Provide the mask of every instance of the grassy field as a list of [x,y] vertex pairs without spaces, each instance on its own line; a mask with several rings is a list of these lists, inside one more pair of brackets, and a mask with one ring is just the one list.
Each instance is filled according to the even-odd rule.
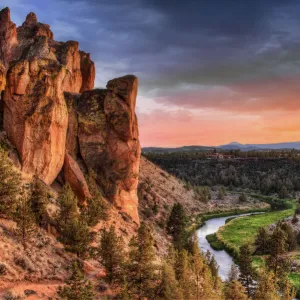
[[290,201],[291,206],[287,209],[279,211],[274,211],[259,215],[250,216],[238,218],[233,219],[228,223],[219,229],[217,233],[217,238],[222,241],[226,249],[232,252],[236,255],[240,246],[246,243],[253,243],[257,234],[259,228],[264,227],[276,222],[289,216],[293,215],[295,208],[295,203]]

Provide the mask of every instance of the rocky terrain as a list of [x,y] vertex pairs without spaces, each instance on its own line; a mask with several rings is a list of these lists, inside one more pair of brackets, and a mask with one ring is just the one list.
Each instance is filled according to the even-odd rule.
[[[25,251],[15,233],[16,223],[6,218],[0,218],[0,270],[5,270],[0,279],[0,297],[4,297],[8,291],[18,294],[29,294],[28,299],[47,299],[55,296],[57,287],[63,283],[68,274],[68,265],[75,256],[63,250],[63,246],[57,239],[57,233],[53,221],[59,209],[57,197],[65,183],[69,184],[76,195],[81,206],[85,206],[91,195],[86,178],[87,174],[94,174],[99,188],[106,204],[109,208],[109,219],[99,223],[91,229],[96,235],[95,244],[99,237],[98,232],[104,227],[114,225],[127,244],[136,231],[141,221],[148,223],[153,229],[156,250],[161,256],[167,252],[170,241],[165,229],[166,221],[175,202],[181,203],[189,216],[216,210],[230,210],[234,206],[240,208],[258,206],[258,203],[242,204],[237,203],[238,196],[227,195],[224,200],[218,200],[215,192],[212,200],[207,203],[200,202],[193,189],[188,189],[184,183],[141,156],[137,118],[135,113],[136,99],[138,91],[138,78],[133,75],[129,75],[109,80],[105,89],[94,89],[95,66],[88,53],[79,50],[79,45],[77,41],[58,42],[54,40],[54,35],[49,26],[39,22],[34,13],[28,14],[24,23],[19,28],[11,21],[9,8],[5,8],[0,13],[0,143],[6,150],[16,169],[21,173],[23,183],[27,185],[35,174],[45,184],[51,197],[47,209],[47,224],[36,232]],[[88,279],[98,284],[104,272],[98,262],[89,259],[83,262]],[[104,294],[110,292],[106,287]]]

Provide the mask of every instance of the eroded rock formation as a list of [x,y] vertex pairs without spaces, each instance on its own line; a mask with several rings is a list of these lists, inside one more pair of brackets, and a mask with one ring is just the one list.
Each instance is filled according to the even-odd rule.
[[138,82],[135,76],[129,75],[109,81],[105,90],[93,90],[95,77],[95,66],[87,53],[80,51],[77,41],[56,42],[49,25],[40,23],[34,13],[30,13],[23,24],[18,29],[10,19],[10,10],[6,8],[0,12],[0,91],[4,90],[1,102],[4,106],[3,127],[9,139],[19,153],[22,171],[30,175],[35,174],[47,184],[51,184],[63,168],[65,181],[69,182],[82,203],[90,195],[83,173],[91,170],[96,173],[98,183],[104,195],[118,208],[127,213],[138,223],[139,221],[137,210],[138,201],[137,190],[140,154],[137,120],[135,110]]

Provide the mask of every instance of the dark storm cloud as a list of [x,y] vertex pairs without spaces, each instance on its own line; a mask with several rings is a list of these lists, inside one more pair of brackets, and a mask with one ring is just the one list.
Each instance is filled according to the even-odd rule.
[[[97,85],[103,85],[110,77],[128,73],[136,73],[140,78],[141,92],[146,95],[165,99],[170,90],[181,95],[186,87],[192,86],[196,96],[198,85],[200,93],[204,88],[227,87],[241,83],[299,75],[300,49],[300,3],[296,0],[285,1],[277,0],[190,0],[183,1],[167,0],[55,0],[42,4],[37,0],[2,0],[9,5],[13,5],[17,8],[23,6],[23,14],[28,9],[36,11],[41,21],[49,23],[58,39],[74,39],[79,40],[83,49],[91,52],[98,69]],[[182,105],[189,104],[189,98],[182,101],[176,101]],[[169,104],[173,102],[170,96]]]

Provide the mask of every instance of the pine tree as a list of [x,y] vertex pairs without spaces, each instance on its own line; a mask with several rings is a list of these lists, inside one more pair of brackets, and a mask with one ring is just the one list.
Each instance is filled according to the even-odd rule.
[[225,299],[228,300],[247,300],[248,298],[246,294],[246,291],[242,284],[238,281],[237,280],[233,280],[225,286],[224,291]]
[[254,283],[253,279],[254,273],[252,266],[251,250],[249,244],[244,244],[246,245],[241,246],[238,261],[239,259],[239,265],[240,273],[239,280],[245,288],[247,293],[248,297],[251,297],[252,293],[252,288]]
[[168,300],[175,300],[173,299],[179,300],[184,299],[180,289],[179,286],[177,279],[176,281],[175,273],[173,267],[166,263],[165,262],[162,268],[161,281],[158,290],[158,297],[159,299]]
[[70,277],[66,282],[66,286],[62,287],[60,286],[58,289],[58,294],[61,299],[74,300],[93,300],[95,295],[93,289],[91,282],[87,280],[83,272],[79,262],[76,261],[72,263],[72,268],[71,266],[72,273]]
[[79,214],[78,211],[77,203],[78,201],[69,184],[66,184],[64,187],[59,199],[60,206],[59,223],[62,227],[66,226],[69,221],[72,221],[77,218]]
[[157,277],[155,272],[157,268],[154,262],[155,258],[154,241],[150,230],[143,222],[138,230],[137,236],[131,239],[129,246],[130,246],[129,259],[127,266],[127,275],[128,287],[131,294],[135,296],[139,299],[143,299],[143,297],[147,297],[151,299],[153,295],[156,284]]
[[284,284],[282,296],[282,300],[293,300],[296,296],[296,292],[295,290],[288,279],[286,279]]
[[256,246],[255,254],[259,255],[263,255],[268,254],[269,250],[269,239],[270,239],[269,235],[264,227],[261,227],[258,232],[258,234],[255,241],[255,248]]
[[31,191],[30,198],[32,212],[34,213],[37,225],[41,226],[43,222],[43,217],[46,211],[46,206],[48,201],[47,196],[47,192],[43,184],[39,178],[35,175],[33,178]]
[[91,243],[92,239],[92,235],[88,226],[85,220],[79,217],[68,221],[67,224],[63,225],[61,231],[61,235],[60,239],[65,246],[66,250],[77,254],[78,257],[81,257],[85,255],[89,248],[89,244]]
[[200,296],[201,280],[203,284],[203,282],[202,277],[204,265],[204,258],[199,248],[198,241],[196,234],[194,234],[191,241],[192,245],[191,249],[192,257],[192,266],[193,272],[195,276],[196,294],[196,299],[198,300]]
[[287,234],[281,229],[279,223],[274,230],[271,236],[270,243],[270,255],[267,261],[268,268],[273,271],[276,278],[279,275],[281,262],[282,262],[281,257],[287,250]]
[[86,221],[89,226],[94,226],[101,220],[107,220],[108,218],[107,210],[107,206],[104,201],[97,185],[96,180],[96,176],[94,172],[90,172],[87,180],[89,188],[90,194],[91,192],[92,197],[86,199],[87,205],[82,208],[82,213]]
[[16,171],[11,161],[8,157],[8,153],[0,146],[0,214],[7,216],[11,216],[14,212],[17,201],[18,196],[20,193],[21,180],[19,172]]
[[195,286],[195,282],[193,278],[193,274],[190,257],[189,258],[189,254],[186,250],[182,250],[180,251],[179,251],[176,258],[175,268],[176,279],[178,280],[179,284],[179,285],[184,296],[184,299],[195,299],[197,295],[197,287]]
[[231,282],[235,280],[238,280],[239,274],[239,270],[237,266],[233,263],[232,263],[231,267],[228,273],[227,280],[229,282]]
[[173,236],[173,241],[175,248],[179,249],[183,249],[185,246],[187,241],[186,226],[186,217],[183,206],[179,203],[175,203],[173,207],[167,223],[167,232]]
[[275,278],[274,273],[270,272],[270,273],[266,272],[266,270],[263,270],[259,277],[258,284],[255,295],[255,299],[260,300],[271,300],[269,299],[276,300],[280,300],[280,296],[278,292],[278,286],[277,286]]
[[109,230],[105,229],[102,230],[101,235],[99,248],[100,262],[105,268],[107,281],[110,283],[120,282],[123,277],[123,269],[125,260],[124,243],[122,237],[116,235],[114,226],[110,226]]
[[286,241],[287,251],[292,251],[296,249],[297,245],[297,239],[296,234],[291,225],[287,224],[289,223],[282,222],[281,224],[280,222],[280,227],[286,234]]
[[23,194],[18,201],[18,202],[15,215],[15,220],[17,224],[17,233],[21,240],[22,244],[25,250],[27,247],[27,242],[31,239],[34,234],[36,230],[35,223],[35,218],[33,213],[31,209],[31,204],[25,190],[24,190]]

